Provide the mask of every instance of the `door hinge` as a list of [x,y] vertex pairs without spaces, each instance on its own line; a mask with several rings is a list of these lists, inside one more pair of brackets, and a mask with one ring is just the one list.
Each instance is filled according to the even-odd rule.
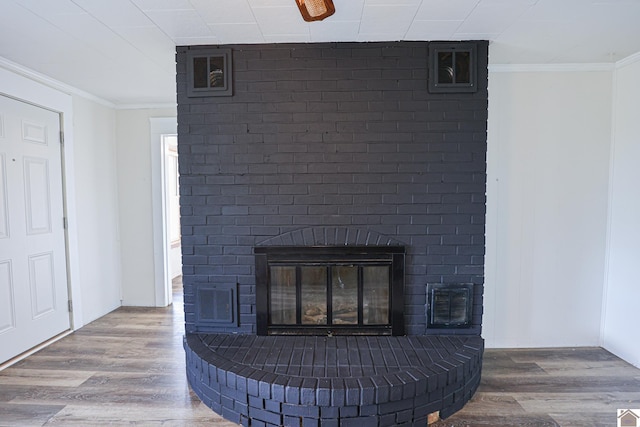
[[63,146],[64,144],[64,131],[60,131],[60,142]]
[[68,310],[71,314],[73,311],[73,304],[72,300],[68,300]]
[[63,229],[65,229],[66,230],[68,225],[67,218],[65,217],[63,217]]

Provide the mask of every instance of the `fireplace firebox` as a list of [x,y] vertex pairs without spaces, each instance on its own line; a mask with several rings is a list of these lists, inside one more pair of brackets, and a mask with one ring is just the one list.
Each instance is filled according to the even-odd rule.
[[254,248],[256,259],[256,283],[257,335],[404,335],[404,260],[405,248],[401,246],[270,246]]

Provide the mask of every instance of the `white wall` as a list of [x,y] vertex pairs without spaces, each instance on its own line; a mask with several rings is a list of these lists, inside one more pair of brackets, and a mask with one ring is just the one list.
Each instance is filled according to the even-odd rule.
[[82,312],[86,323],[96,319],[120,306],[121,294],[120,244],[118,224],[118,200],[115,131],[116,127],[116,114],[114,109],[101,105],[75,95],[73,99],[74,121],[74,150],[76,178],[74,182],[77,200],[77,227],[80,250],[78,255],[79,259],[80,279],[83,286]]
[[487,249],[483,331],[488,347],[592,346],[600,344],[600,328],[604,271],[609,159],[611,130],[610,121],[612,71],[522,72],[491,72],[489,77]]
[[603,346],[607,349],[640,368],[640,332],[638,328],[640,308],[640,286],[637,267],[640,261],[640,78],[640,56],[636,55],[635,60],[617,69],[614,87],[614,126],[611,168],[609,241],[608,250],[608,265],[603,323]]
[[175,107],[166,109],[149,109],[119,110],[116,115],[117,125],[117,157],[122,271],[123,281],[123,305],[142,306],[156,306],[156,281],[159,280],[154,262],[153,217],[151,148],[150,125],[150,117],[176,117],[177,113]]

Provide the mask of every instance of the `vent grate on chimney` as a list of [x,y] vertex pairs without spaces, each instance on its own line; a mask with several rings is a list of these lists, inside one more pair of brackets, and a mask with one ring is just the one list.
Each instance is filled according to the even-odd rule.
[[427,309],[428,321],[428,327],[433,328],[466,328],[471,326],[473,303],[473,284],[428,284],[428,305]]
[[213,284],[200,284],[197,289],[197,302],[196,313],[197,321],[201,323],[207,323],[235,325],[237,321],[236,308],[237,306],[235,285]]

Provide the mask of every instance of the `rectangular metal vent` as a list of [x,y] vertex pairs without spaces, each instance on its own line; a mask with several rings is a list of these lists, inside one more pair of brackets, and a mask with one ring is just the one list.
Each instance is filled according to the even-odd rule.
[[197,289],[196,320],[200,323],[204,323],[227,324],[231,325],[236,323],[236,311],[237,303],[236,298],[235,285],[199,285]]
[[429,75],[428,88],[431,93],[470,93],[477,92],[477,44],[473,42],[431,42],[429,45]]
[[435,328],[465,328],[471,326],[473,301],[473,284],[428,284],[428,327]]
[[233,96],[232,83],[232,53],[231,49],[191,47],[187,53],[187,97],[194,97],[219,96]]

